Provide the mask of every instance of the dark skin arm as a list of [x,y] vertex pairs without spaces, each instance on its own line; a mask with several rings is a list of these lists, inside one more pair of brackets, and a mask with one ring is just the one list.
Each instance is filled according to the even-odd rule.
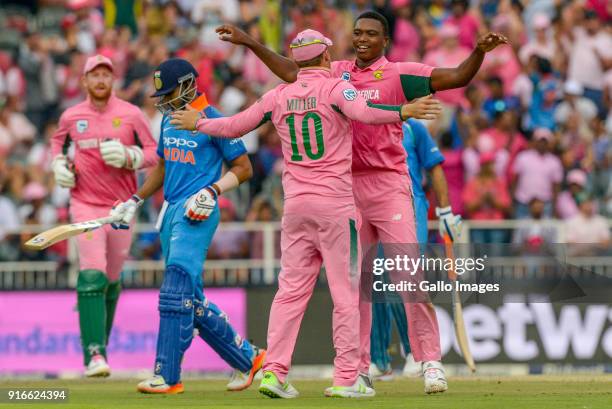
[[438,164],[431,168],[429,172],[431,177],[432,183],[433,188],[438,202],[438,206],[442,208],[446,207],[450,205],[448,195],[448,187],[444,172],[442,166]]
[[508,40],[505,36],[495,33],[489,33],[479,38],[479,39],[476,47],[469,57],[465,60],[456,68],[436,68],[432,71],[431,78],[431,88],[435,91],[439,91],[456,88],[460,88],[466,86],[474,77],[480,68],[484,59],[486,53],[492,50],[502,44],[508,44]]
[[245,46],[252,50],[261,61],[278,77],[287,82],[294,82],[297,78],[298,67],[294,61],[279,54],[269,49],[262,44],[258,42],[242,30],[230,24],[225,24],[217,28],[216,31],[221,40]]
[[241,184],[242,183],[251,178],[253,174],[253,171],[251,163],[247,155],[245,154],[233,160],[230,164],[231,166],[229,170],[230,171],[235,174]]

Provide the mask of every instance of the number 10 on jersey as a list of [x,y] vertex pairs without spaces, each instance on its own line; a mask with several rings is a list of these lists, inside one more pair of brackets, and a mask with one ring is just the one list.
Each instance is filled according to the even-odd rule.
[[[301,125],[303,146],[306,156],[312,160],[318,160],[324,155],[324,145],[322,123],[320,116],[315,112],[309,112],[303,117]],[[292,152],[291,161],[302,161],[304,157],[300,154],[295,127],[295,114],[292,114],[286,117],[286,122],[289,127],[291,141]],[[312,149],[311,138],[309,126],[311,119],[314,125],[316,145],[316,153]]]

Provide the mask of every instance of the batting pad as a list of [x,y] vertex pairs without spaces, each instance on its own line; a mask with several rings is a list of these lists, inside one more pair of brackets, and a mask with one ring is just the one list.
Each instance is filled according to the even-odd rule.
[[165,276],[160,291],[159,301],[160,325],[158,336],[155,369],[155,374],[162,375],[168,385],[176,385],[180,379],[180,365],[184,353],[190,345],[193,337],[193,321],[194,279],[180,267],[173,265],[166,267]]
[[105,296],[108,284],[108,280],[104,273],[98,270],[88,269],[79,272],[77,280],[77,302],[79,314],[79,320],[81,335],[81,339],[84,355],[84,364],[88,365],[93,355],[99,354],[106,357],[106,309]]
[[205,301],[195,300],[195,325],[199,332],[199,336],[226,362],[233,368],[245,372],[249,371],[252,366],[253,349],[249,342],[243,339],[238,335],[229,322],[227,316],[214,304],[205,299]]

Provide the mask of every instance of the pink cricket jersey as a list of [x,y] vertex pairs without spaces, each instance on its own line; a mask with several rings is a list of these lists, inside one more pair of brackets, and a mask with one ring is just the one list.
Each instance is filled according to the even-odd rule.
[[144,153],[144,167],[157,163],[156,145],[144,115],[137,106],[131,104],[112,95],[106,107],[100,111],[88,99],[66,110],[60,118],[59,127],[51,139],[52,156],[65,153],[72,142],[75,146],[74,162],[76,177],[76,185],[71,191],[71,197],[87,204],[99,206],[112,206],[116,200],[127,200],[137,189],[135,172],[124,168],[120,169],[105,164],[100,154],[99,143],[107,139],[117,139],[125,145],[139,145]]
[[[319,68],[300,70],[296,81],[290,84],[282,84],[267,93],[256,103],[244,111],[231,117],[198,120],[198,130],[209,135],[235,137],[245,134],[268,120],[272,121],[281,138],[284,160],[283,186],[285,197],[289,198],[304,194],[313,194],[337,198],[342,197],[353,198],[351,173],[352,151],[351,144],[353,123],[349,119],[370,123],[397,123],[401,130],[401,106],[369,106],[350,83],[337,78],[332,78],[330,70]],[[389,137],[381,134],[380,139]]]
[[[384,56],[365,69],[358,68],[354,61],[345,60],[332,62],[332,75],[350,82],[368,102],[379,104],[388,104],[397,105],[431,93],[430,78],[433,67],[418,63],[408,62],[397,63],[388,61]],[[403,174],[407,174],[406,159],[406,152],[402,145],[403,135],[401,123],[394,123],[383,125],[370,125],[358,122],[353,122],[353,174],[359,174],[374,170],[385,171],[393,171]]]

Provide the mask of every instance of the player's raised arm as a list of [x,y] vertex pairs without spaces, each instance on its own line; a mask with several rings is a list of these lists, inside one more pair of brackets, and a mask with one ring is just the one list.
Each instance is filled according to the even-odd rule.
[[227,41],[236,44],[245,46],[252,50],[261,61],[277,76],[287,82],[294,82],[297,77],[298,67],[293,60],[276,53],[257,41],[242,30],[231,24],[225,24],[216,28],[216,31],[222,41]]
[[508,39],[503,35],[496,33],[489,33],[480,37],[476,46],[471,55],[458,66],[454,68],[435,68],[431,74],[431,90],[438,91],[462,87],[467,85],[477,73],[484,59],[486,53],[500,45],[509,43]]
[[266,110],[271,97],[271,91],[263,96],[260,100],[245,110],[232,116],[219,118],[210,119],[203,117],[201,113],[192,109],[174,112],[170,123],[178,129],[195,130],[213,136],[225,138],[237,138],[242,136],[256,128],[268,120],[270,115],[271,109]]

